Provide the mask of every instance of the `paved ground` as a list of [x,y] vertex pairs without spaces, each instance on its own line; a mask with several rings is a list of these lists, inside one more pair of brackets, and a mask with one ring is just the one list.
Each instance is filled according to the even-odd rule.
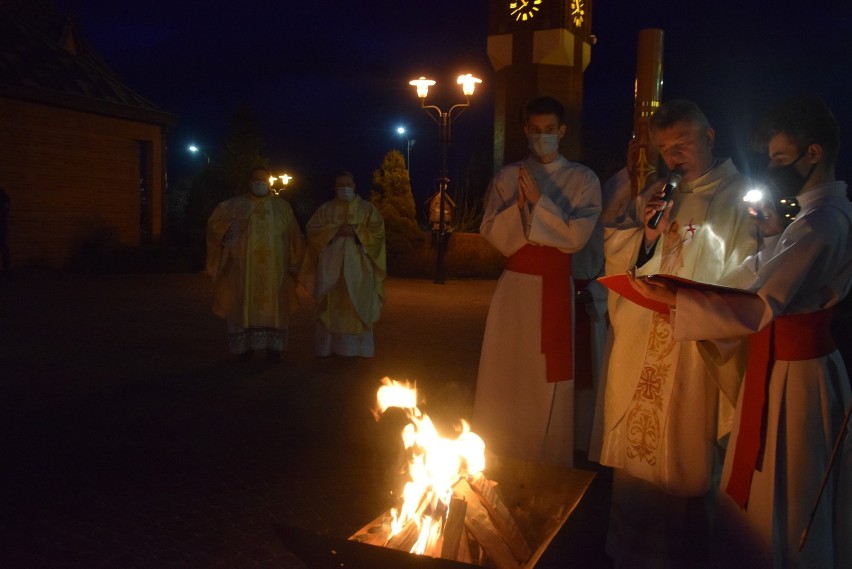
[[[299,313],[291,329],[291,342],[286,362],[272,364],[261,358],[239,363],[226,354],[223,323],[210,313],[210,285],[202,274],[109,276],[54,272],[20,272],[0,282],[0,568],[301,568],[307,565],[286,550],[273,529],[282,523],[344,539],[389,507],[386,487],[400,432],[391,417],[377,424],[369,412],[381,377],[416,380],[433,418],[451,420],[470,415],[482,332],[494,281],[449,281],[443,286],[416,280],[389,280],[387,303],[377,330],[375,359],[315,358],[311,351],[312,328],[308,312]],[[588,494],[537,567],[609,567],[603,551],[609,492],[609,474],[600,472]]]

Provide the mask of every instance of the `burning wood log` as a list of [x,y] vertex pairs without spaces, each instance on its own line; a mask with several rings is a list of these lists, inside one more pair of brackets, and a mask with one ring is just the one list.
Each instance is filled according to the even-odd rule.
[[385,546],[386,547],[403,551],[410,552],[417,541],[419,533],[419,529],[415,521],[409,520],[400,532],[390,537]]
[[[454,487],[454,492],[467,500],[467,513],[465,517],[465,525],[479,544],[499,569],[520,568],[519,563],[500,531],[493,523],[486,508],[479,499],[477,495],[466,479],[460,479]],[[527,561],[524,559],[519,562]]]
[[471,540],[466,528],[462,524],[460,544],[457,560],[465,563],[472,564],[474,563],[473,558],[473,554],[471,548]]
[[482,549],[493,562],[498,569],[520,569],[520,565],[515,560],[506,544],[501,538],[492,524],[490,524],[486,518],[474,517],[466,520],[466,526],[474,536]]
[[462,547],[462,540],[466,539],[464,522],[467,509],[467,504],[463,499],[453,496],[450,503],[448,515],[444,525],[442,535],[441,558],[447,559],[460,560],[460,551]]
[[481,472],[470,477],[471,485],[476,492],[489,514],[492,520],[506,541],[516,559],[520,563],[524,563],[533,555],[530,547],[517,524],[497,492],[497,483],[487,479]]
[[424,554],[435,558],[441,550],[441,546],[443,534],[443,520],[439,517],[437,520],[429,519],[428,533],[424,534],[421,529],[420,541],[425,539],[425,544],[422,549]]
[[[485,558],[491,559],[498,568],[518,568],[530,557],[530,549],[496,491],[496,484],[480,475],[470,479],[481,489],[477,490],[463,477],[453,487],[454,492],[447,517],[443,524],[436,523],[427,539],[423,554],[474,564],[482,564]],[[391,515],[387,512],[354,534],[351,539],[367,544],[410,552],[415,549],[418,539],[424,539],[421,535],[421,529],[414,520],[409,520],[398,533],[391,535]],[[426,496],[418,509],[422,513],[430,498]],[[475,546],[473,552],[471,546],[471,535]],[[495,515],[502,519],[498,522]]]

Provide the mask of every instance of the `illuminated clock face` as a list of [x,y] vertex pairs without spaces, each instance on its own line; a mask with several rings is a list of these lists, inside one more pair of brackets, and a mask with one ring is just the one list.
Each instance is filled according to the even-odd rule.
[[510,14],[517,21],[526,21],[534,18],[539,11],[543,0],[510,0],[508,4],[509,8]]
[[571,0],[570,7],[570,16],[571,20],[575,27],[581,27],[584,21],[585,12],[584,8],[584,4],[583,0]]

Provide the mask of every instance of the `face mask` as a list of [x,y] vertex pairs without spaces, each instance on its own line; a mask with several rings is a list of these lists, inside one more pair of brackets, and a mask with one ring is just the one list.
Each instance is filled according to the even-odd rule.
[[261,197],[267,195],[269,191],[269,187],[267,183],[263,181],[259,180],[254,180],[251,184],[251,191],[255,196]]
[[557,134],[529,134],[529,148],[532,153],[539,157],[548,156],[557,152],[559,142]]
[[769,169],[766,173],[766,184],[774,189],[775,196],[795,196],[802,188],[810,177],[817,164],[813,165],[806,176],[801,175],[797,170],[795,166],[801,158],[805,156],[806,152],[803,152],[795,161],[787,165]]
[[343,186],[345,187],[340,187],[336,189],[337,198],[343,201],[348,202],[354,200],[354,188]]

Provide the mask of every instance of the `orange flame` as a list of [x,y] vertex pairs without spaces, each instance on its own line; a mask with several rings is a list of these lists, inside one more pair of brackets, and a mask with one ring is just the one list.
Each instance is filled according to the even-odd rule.
[[419,536],[411,552],[422,553],[427,550],[428,545],[436,540],[448,512],[453,486],[460,478],[481,472],[485,466],[484,450],[485,446],[481,438],[470,430],[468,423],[462,420],[460,432],[456,438],[445,438],[440,435],[428,415],[424,415],[417,406],[417,390],[407,382],[398,382],[385,377],[377,393],[378,410],[374,411],[377,421],[383,412],[391,407],[398,407],[404,410],[409,420],[402,433],[405,448],[409,455],[409,480],[403,489],[402,503],[399,509],[392,509],[391,535],[396,535],[410,522],[414,522],[419,530]]

